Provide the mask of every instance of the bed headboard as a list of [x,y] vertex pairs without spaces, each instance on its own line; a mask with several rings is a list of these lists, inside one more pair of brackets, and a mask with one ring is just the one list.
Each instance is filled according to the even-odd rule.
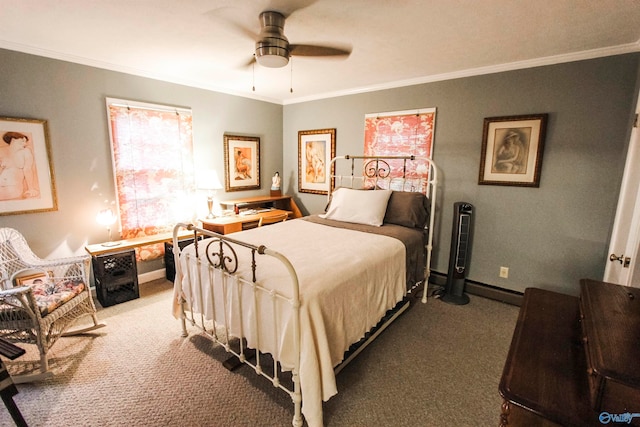
[[437,183],[437,170],[432,159],[418,156],[355,156],[347,155],[333,158],[331,162],[331,176],[336,188],[343,187],[369,189],[390,189],[398,191],[421,192],[431,198]]
[[431,201],[435,200],[437,183],[437,169],[432,159],[418,156],[355,156],[347,155],[333,158],[330,167],[332,180],[335,184],[335,188],[344,187],[359,189],[388,189],[407,192],[420,192],[426,195]]
[[[431,257],[432,251],[438,178],[436,165],[431,158],[418,156],[356,156],[346,155],[333,158],[330,167],[333,188],[346,187],[356,189],[388,189],[405,192],[419,192],[426,195],[430,204],[430,209],[427,233],[428,233],[426,246],[427,258],[425,273],[427,279],[430,274]],[[426,302],[426,286],[422,302]],[[329,192],[327,201],[331,201],[331,192]]]

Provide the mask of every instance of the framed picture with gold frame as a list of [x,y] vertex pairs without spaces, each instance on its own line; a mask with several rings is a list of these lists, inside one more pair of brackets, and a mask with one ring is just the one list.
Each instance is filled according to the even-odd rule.
[[0,173],[0,215],[13,215],[57,210],[57,203],[55,183],[51,157],[47,120],[1,117],[0,122]]
[[224,135],[224,154],[225,176],[225,188],[226,192],[259,189],[261,185],[260,180],[260,138],[244,136]]
[[336,152],[336,128],[331,129],[326,129],[299,131],[298,134],[299,145],[298,162],[298,190],[303,193],[322,194],[326,195],[333,189],[334,183],[332,177],[335,173],[335,167],[331,162]]
[[45,282],[52,276],[52,272],[49,272],[49,275],[43,271],[35,273],[24,275],[25,276],[16,277],[15,281],[15,285],[19,287],[20,286],[31,286],[36,284],[39,282]]
[[512,186],[539,187],[548,113],[540,114],[484,118],[483,137],[479,178],[479,184]]

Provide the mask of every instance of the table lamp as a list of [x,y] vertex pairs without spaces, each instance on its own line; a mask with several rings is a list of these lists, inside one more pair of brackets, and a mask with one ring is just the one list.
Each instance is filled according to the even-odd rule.
[[221,183],[215,170],[210,169],[202,172],[201,173],[199,181],[199,188],[203,190],[207,190],[207,198],[208,214],[206,218],[209,219],[215,218],[217,216],[213,213],[214,199],[215,195],[218,190],[223,188]]
[[102,210],[98,213],[96,218],[97,222],[107,228],[109,241],[102,244],[102,246],[110,247],[119,245],[121,243],[112,241],[111,226],[116,222],[117,218],[112,209],[108,208]]

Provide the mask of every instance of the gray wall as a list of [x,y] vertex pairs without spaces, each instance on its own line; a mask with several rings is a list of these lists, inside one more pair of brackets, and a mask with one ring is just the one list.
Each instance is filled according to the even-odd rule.
[[[189,107],[193,109],[195,166],[215,168],[223,180],[223,136],[225,132],[237,135],[259,136],[261,140],[261,168],[262,192],[268,191],[273,173],[282,170],[282,106],[100,69],[0,49],[0,116],[48,120],[59,211],[18,215],[0,216],[0,225],[16,228],[23,233],[36,253],[41,257],[62,256],[84,252],[84,245],[104,241],[107,237],[106,230],[97,224],[94,218],[106,201],[113,201],[115,196],[105,102],[105,96],[154,103]],[[220,200],[261,194],[261,190],[220,194]],[[160,267],[160,265],[142,265],[141,272]],[[202,194],[202,208],[206,211],[206,195]]]
[[[297,175],[297,131],[302,130],[336,128],[336,150],[338,155],[362,154],[364,133],[364,114],[369,113],[437,107],[434,159],[440,169],[441,185],[435,242],[433,270],[447,273],[453,211],[453,203],[461,200],[475,205],[475,229],[468,279],[515,291],[522,291],[529,286],[539,286],[577,295],[579,279],[585,277],[602,279],[610,232],[613,222],[636,97],[640,55],[633,54],[433,83],[284,106],[284,165],[285,187],[292,193]],[[485,117],[520,115],[535,113],[550,113],[539,188],[528,188],[478,185],[483,123]],[[307,213],[319,213],[325,207],[326,197],[301,192],[296,197]],[[498,278],[501,265],[510,268],[509,279]]]
[[[95,215],[105,202],[115,199],[105,106],[105,96],[193,108],[194,119],[194,148],[198,166],[211,166],[223,173],[223,133],[259,136],[261,141],[262,190],[220,194],[221,200],[267,193],[273,171],[282,171],[284,192],[293,194],[305,213],[320,213],[327,200],[322,196],[297,193],[297,134],[298,130],[337,128],[337,155],[362,153],[365,113],[437,107],[434,155],[442,177],[433,266],[437,272],[447,273],[453,202],[468,201],[476,206],[474,242],[468,279],[521,292],[526,286],[539,286],[576,294],[580,277],[602,278],[638,86],[640,53],[441,82],[282,106],[0,49],[0,116],[48,119],[56,180],[59,210],[55,212],[0,216],[0,225],[14,227],[24,233],[38,255],[45,257],[82,253],[85,244],[105,241],[106,231],[96,224]],[[484,117],[538,113],[550,113],[539,189],[477,185]],[[499,266],[510,267],[510,279],[498,278]],[[140,271],[148,271],[160,266],[147,264]]]

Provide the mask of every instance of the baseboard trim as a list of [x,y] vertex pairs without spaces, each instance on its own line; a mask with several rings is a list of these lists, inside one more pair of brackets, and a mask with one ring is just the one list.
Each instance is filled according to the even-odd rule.
[[[467,279],[465,281],[465,292],[475,295],[495,300],[517,306],[521,306],[523,297],[522,293],[501,288]],[[430,283],[440,286],[446,287],[447,275],[442,273],[432,271],[429,279]]]
[[166,278],[166,270],[167,269],[164,268],[160,269],[144,273],[138,275],[138,283],[145,283],[149,282],[163,278]]

